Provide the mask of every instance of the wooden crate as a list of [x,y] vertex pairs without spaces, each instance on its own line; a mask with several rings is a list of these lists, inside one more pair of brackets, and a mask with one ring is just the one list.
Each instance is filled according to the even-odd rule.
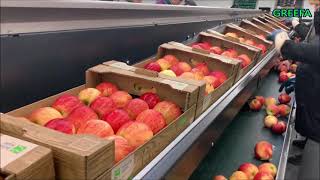
[[[246,39],[251,39],[257,44],[263,44],[267,49],[267,50],[264,55],[261,52],[261,57],[258,58],[259,60],[272,49],[273,45],[273,43],[264,39],[262,39],[255,34],[250,33],[244,29],[234,24],[229,24],[220,30],[217,30],[222,34],[220,35],[224,35],[227,33],[232,32],[230,33],[235,33],[240,37],[242,37]],[[223,37],[232,41],[237,42],[255,48],[257,47],[253,46],[243,43],[240,42],[238,38],[234,38],[226,36]],[[209,33],[212,33],[211,32],[215,34],[219,32],[212,30],[208,30]]]
[[260,19],[259,20],[267,24],[276,29],[280,29],[287,32],[290,31],[285,28],[283,28],[283,27],[268,19],[263,16],[260,16],[256,18]]
[[[185,128],[194,120],[196,102],[199,88],[196,86],[176,82],[166,79],[155,77],[151,77],[133,72],[107,66],[103,65],[99,65],[89,69],[86,73],[86,84],[61,93],[13,111],[8,113],[5,118],[1,118],[1,130],[7,133],[51,148],[55,159],[56,174],[59,179],[95,179],[99,178],[110,179],[111,176],[106,177],[107,172],[113,172],[113,168],[121,167],[136,157],[144,155],[144,158],[138,158],[133,161],[133,169],[128,176],[138,172],[141,169],[150,161]],[[33,123],[22,117],[27,117],[34,109],[46,106],[50,106],[57,98],[63,94],[69,94],[76,95],[86,87],[94,87],[102,81],[106,81],[114,83],[121,89],[127,91],[131,94],[136,95],[140,95],[145,90],[154,87],[162,100],[171,100],[183,108],[184,112],[177,120],[170,124],[156,135],[150,141],[143,145],[133,152],[124,160],[114,164],[114,142],[89,135],[67,135],[41,126]],[[117,172],[112,173],[118,177]]]
[[257,18],[254,18],[250,21],[260,27],[264,28],[265,29],[270,32],[272,32],[277,29],[268,24],[263,22]]
[[[239,54],[244,54],[248,55],[249,58],[251,58],[252,62],[251,64],[244,68],[239,70],[238,76],[236,77],[236,81],[237,81],[246,74],[247,74],[250,69],[255,66],[258,61],[260,60],[261,56],[261,50],[257,48],[235,42],[228,39],[223,38],[225,37],[217,33],[215,34],[213,33],[201,32],[197,38],[197,42],[208,42],[214,46],[218,46],[224,49],[228,49],[231,48],[236,49]],[[237,58],[232,60],[237,61]]]
[[146,165],[153,159],[194,120],[196,107],[196,101],[199,91],[198,93],[199,88],[196,86],[157,77],[150,76],[145,74],[132,71],[132,67],[120,63],[115,67],[107,65],[99,65],[89,69],[86,73],[86,85],[89,87],[94,87],[101,82],[106,81],[116,84],[120,89],[127,90],[130,94],[138,96],[145,92],[143,90],[151,89],[155,90],[162,100],[167,100],[172,101],[179,105],[185,111],[177,119],[168,125],[154,136],[151,140],[147,142],[128,155],[127,157],[116,164],[110,169],[101,175],[98,179],[104,180],[107,179],[127,179],[138,173]]
[[[213,54],[206,54],[196,51],[190,47],[176,42],[170,42],[159,46],[156,58],[157,59],[161,58],[168,54],[173,55],[181,61],[186,62],[189,64],[194,64],[204,62],[208,65],[208,68],[212,71],[219,70],[225,72],[228,77],[226,81],[212,92],[206,96],[205,89],[205,81],[192,80],[188,80],[177,77],[171,77],[162,75],[157,73],[158,76],[180,82],[184,82],[190,84],[198,86],[200,90],[199,91],[196,110],[196,117],[200,116],[203,111],[204,111],[219,98],[234,84],[237,76],[239,72],[240,66],[239,62],[223,57]],[[148,58],[134,65],[134,67],[140,67],[143,71],[143,66],[155,60],[152,58]]]
[[283,28],[287,30],[288,31],[291,29],[279,21],[275,20],[276,19],[269,17],[271,16],[264,15],[263,17],[270,21],[274,22],[274,23]]
[[36,179],[51,180],[55,179],[53,160],[52,153],[50,149],[35,144],[0,133],[1,153],[1,176],[6,180],[32,180]]
[[55,173],[57,178],[62,179],[94,179],[111,167],[114,160],[114,146],[113,142],[88,135],[70,135],[58,132],[41,126],[21,117],[26,117],[35,109],[46,106],[50,106],[60,95],[68,93],[69,94],[76,94],[85,87],[81,86],[47,98],[7,113],[7,115],[1,115],[1,131],[9,135],[17,137],[49,148],[52,150],[55,164]]
[[260,34],[265,36],[266,38],[271,32],[266,29],[262,27],[260,27],[257,25],[247,20],[242,20],[239,26],[247,30],[249,33],[258,35]]

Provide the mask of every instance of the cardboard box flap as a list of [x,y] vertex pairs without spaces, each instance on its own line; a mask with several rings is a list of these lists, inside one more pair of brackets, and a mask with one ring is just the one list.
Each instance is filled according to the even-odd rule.
[[165,99],[172,100],[172,97],[175,97],[175,101],[180,107],[184,109],[188,109],[191,105],[195,103],[196,99],[192,99],[198,94],[198,87],[193,85],[188,84],[176,81],[165,79],[158,77],[151,77],[144,75],[138,74],[133,71],[129,71],[104,65],[98,65],[91,68],[86,71],[86,86],[90,87],[94,87],[100,83],[105,81],[113,83],[119,87],[119,89],[124,90],[133,95],[139,96],[146,92],[153,92],[158,94],[161,99]]

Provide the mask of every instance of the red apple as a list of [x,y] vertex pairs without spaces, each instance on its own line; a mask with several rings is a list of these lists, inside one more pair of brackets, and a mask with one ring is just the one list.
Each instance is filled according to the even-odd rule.
[[200,49],[209,50],[210,50],[211,46],[211,44],[207,42],[204,42],[196,44],[202,48]]
[[216,88],[220,86],[221,84],[221,83],[217,77],[213,76],[205,76],[204,79],[207,83],[212,84],[213,87]]
[[139,114],[145,110],[149,109],[149,107],[147,103],[143,100],[138,98],[136,98],[129,101],[129,102],[124,109],[127,111],[131,119],[136,119],[136,118]]
[[68,94],[64,94],[56,99],[52,105],[52,107],[59,111],[62,115],[63,117],[67,117],[72,111],[74,109],[80,106],[83,106],[82,102],[76,97]]
[[220,82],[220,84],[223,84],[228,78],[226,74],[224,72],[220,71],[213,71],[208,75],[213,76],[214,76],[218,78]]
[[154,108],[155,105],[160,102],[160,99],[158,95],[154,93],[148,92],[149,93],[145,93],[140,96],[140,99],[144,100],[148,105],[150,109]]
[[279,114],[280,116],[285,117],[290,113],[290,107],[288,105],[284,104],[280,104],[279,106],[278,104]]
[[62,118],[64,118],[63,117],[60,112],[55,109],[51,107],[44,107],[37,109],[33,110],[29,117],[29,120],[33,122],[43,126],[48,122],[53,119]]
[[73,110],[67,118],[67,119],[73,123],[76,129],[77,130],[81,125],[86,123],[88,121],[94,119],[98,119],[98,115],[90,108],[86,106],[81,106]]
[[249,104],[250,109],[255,111],[259,111],[262,107],[262,105],[260,101],[256,99],[253,99]]
[[161,58],[156,61],[160,66],[162,71],[163,70],[166,70],[170,68],[171,66],[171,64],[168,60]]
[[241,62],[241,67],[243,68],[251,64],[251,60],[248,55],[244,54],[242,54],[238,56],[237,59],[239,59]]
[[174,65],[170,68],[177,76],[179,76],[185,72],[190,72],[192,68],[191,67],[188,63],[184,62],[180,62]]
[[249,180],[249,179],[245,173],[241,171],[236,171],[230,176],[229,180]]
[[164,70],[159,73],[159,74],[166,75],[164,76],[176,77],[176,74],[171,70]]
[[102,96],[109,96],[115,92],[119,90],[118,89],[117,86],[109,82],[103,82],[99,84],[96,86],[96,90],[97,88],[102,94]]
[[161,69],[160,65],[156,62],[151,62],[147,64],[144,66],[145,69],[153,71],[160,72],[161,70]]
[[241,165],[240,166],[238,170],[243,172],[247,175],[248,179],[253,179],[254,177],[258,172],[259,171],[257,166],[251,163],[244,163]]
[[285,93],[281,93],[278,98],[278,99],[281,104],[286,104],[290,102],[291,101],[291,97],[287,94]]
[[119,162],[120,161],[124,158],[131,152],[134,150],[133,148],[126,139],[121,136],[113,135],[106,138],[108,140],[114,140],[115,144],[115,163]]
[[161,113],[160,113],[156,111],[151,109],[147,109],[139,114],[136,119],[136,122],[139,122],[147,124],[149,126],[153,133],[154,134],[158,133],[161,130],[166,126],[166,122]]
[[180,78],[192,80],[195,79],[195,75],[191,72],[185,72],[179,76]]
[[238,35],[237,34],[232,32],[229,32],[224,35],[230,37],[234,38],[238,38]]
[[234,58],[232,54],[228,51],[224,51],[221,55],[229,58]]
[[272,131],[277,134],[281,134],[285,132],[286,130],[286,123],[283,121],[278,121],[278,123],[274,125],[273,124]]
[[77,131],[77,134],[88,134],[95,135],[99,137],[103,138],[114,135],[114,132],[110,125],[106,122],[101,120],[90,120],[83,124],[81,125]]
[[231,48],[227,50],[227,51],[231,53],[231,57],[234,58],[236,58],[238,55],[238,53],[235,49]]
[[223,51],[220,47],[216,46],[214,46],[210,48],[210,52],[216,54],[221,55]]
[[180,107],[174,103],[169,101],[162,101],[158,103],[153,109],[157,111],[162,114],[166,122],[166,124],[169,124],[178,118],[182,113]]
[[194,68],[190,71],[194,74],[194,79],[197,80],[203,80],[204,76],[203,72],[196,68]]
[[172,66],[178,63],[180,61],[173,55],[168,54],[164,56],[163,59],[167,59],[165,60],[169,61],[170,65]]
[[258,142],[255,146],[255,157],[260,160],[270,160],[272,157],[273,152],[272,145],[272,144],[266,141],[262,141]]
[[272,104],[268,106],[267,105],[266,111],[268,115],[272,115],[275,116],[279,115],[279,109],[277,105]]
[[224,176],[222,175],[218,175],[214,177],[213,176],[213,180],[226,180],[228,179]]
[[259,171],[259,172],[263,172],[271,174],[274,178],[275,177],[277,172],[277,168],[274,164],[270,163],[264,163],[262,164],[258,167]]
[[74,125],[71,123],[72,122],[68,120],[63,118],[59,118],[57,119],[53,119],[47,122],[44,126],[51,129],[62,132],[68,134],[75,134],[76,131]]
[[259,100],[262,105],[266,104],[265,103],[265,98],[262,96],[255,96],[255,99]]
[[94,88],[86,88],[82,90],[81,90],[78,95],[78,98],[86,105],[90,105],[97,97],[101,96],[101,92],[98,89]]
[[254,46],[255,44],[255,42],[253,40],[249,39],[247,39],[244,43],[249,45]]
[[203,49],[202,46],[201,46],[198,44],[195,44],[191,45],[192,48],[197,49]]
[[278,70],[281,72],[288,72],[288,67],[286,65],[282,64],[278,67]]
[[266,107],[270,105],[276,105],[276,103],[277,103],[275,98],[271,97],[267,97],[266,99],[265,97],[265,105]]
[[125,107],[132,98],[132,96],[126,92],[124,91],[118,91],[114,93],[110,96],[110,97],[116,105],[117,108],[121,108]]
[[292,73],[296,73],[297,67],[298,67],[297,64],[291,64],[290,66],[290,70]]
[[264,172],[260,172],[256,174],[253,180],[274,180],[273,176],[269,173]]
[[91,103],[90,108],[96,112],[100,118],[101,118],[106,115],[107,115],[116,109],[116,105],[110,97],[105,97],[101,96],[103,97],[98,97],[96,100]]
[[245,43],[246,39],[242,37],[240,37],[238,38],[240,43]]
[[271,127],[274,126],[278,121],[277,117],[276,117],[272,115],[269,115],[265,117],[264,122],[265,127],[269,128],[273,128]]
[[205,63],[199,63],[194,67],[199,70],[203,73],[204,76],[207,76],[209,74],[209,70],[207,64]]
[[124,137],[134,149],[138,147],[148,141],[153,137],[153,133],[149,126],[143,123],[137,122],[132,122],[132,121],[125,124],[118,130],[117,135]]
[[264,54],[267,50],[266,46],[262,44],[258,44],[256,47],[260,49],[261,49],[262,53]]
[[121,109],[117,109],[111,112],[112,113],[107,114],[101,118],[105,121],[108,122],[114,131],[115,132],[117,132],[120,127],[124,124],[131,121],[131,120],[128,114],[125,110]]

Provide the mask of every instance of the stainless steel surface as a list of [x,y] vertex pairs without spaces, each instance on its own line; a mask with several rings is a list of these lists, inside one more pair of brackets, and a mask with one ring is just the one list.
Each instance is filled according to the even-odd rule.
[[73,1],[49,0],[51,1],[7,0],[1,0],[1,34],[16,34],[21,33],[44,32],[84,29],[111,28],[141,26],[152,26],[157,25],[212,21],[243,18],[246,18],[262,14],[260,10],[252,10],[224,8],[203,7],[199,6],[181,6],[146,4],[142,4],[119,2],[95,1],[91,0]]
[[276,180],[281,180],[285,179],[286,168],[287,166],[287,161],[289,153],[292,136],[293,128],[295,127],[293,127],[295,119],[296,110],[296,106],[295,101],[292,106],[288,121],[287,126],[287,130],[285,134],[284,141],[283,145],[280,159],[277,173]]
[[268,54],[252,69],[242,78],[229,90],[219,99],[212,105],[185,130],[171,143],[152,161],[138,174],[133,179],[160,179],[166,175],[166,174],[184,154],[190,147],[209,126],[210,124],[214,122],[223,110],[232,102],[235,97],[239,95],[242,91],[273,57],[277,51],[273,50]]

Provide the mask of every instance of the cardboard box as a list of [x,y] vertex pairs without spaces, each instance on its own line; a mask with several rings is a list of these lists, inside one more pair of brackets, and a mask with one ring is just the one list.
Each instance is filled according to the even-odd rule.
[[[199,91],[196,110],[196,117],[200,116],[203,111],[204,111],[219,98],[234,84],[240,68],[240,65],[238,61],[234,61],[228,58],[219,56],[214,54],[206,54],[199,52],[195,51],[190,47],[180,43],[174,42],[169,42],[158,47],[158,52],[155,59],[161,58],[168,54],[173,55],[181,61],[186,62],[191,65],[203,62],[207,64],[210,71],[219,70],[225,72],[228,78],[223,84],[218,87],[212,92],[206,96],[205,89],[205,81],[192,80],[188,80],[177,77],[173,77],[165,76],[158,74],[158,76],[168,79],[171,79],[175,81],[182,82],[198,86],[200,90]],[[154,60],[153,58],[149,58],[138,63],[133,66],[143,69],[144,66]]]
[[[51,148],[53,152],[55,161],[56,173],[58,179],[95,179],[99,178],[106,179],[124,179],[138,172],[162,150],[183,130],[194,120],[196,102],[198,94],[198,87],[196,86],[176,82],[166,79],[155,77],[150,77],[121,69],[109,67],[104,65],[99,65],[89,69],[86,73],[86,84],[47,98],[16,110],[9,112],[5,118],[1,118],[1,130],[7,133]],[[132,152],[126,159],[114,164],[114,142],[110,141],[90,135],[70,135],[61,133],[41,126],[19,117],[27,117],[34,109],[46,106],[51,106],[55,99],[64,94],[69,94],[76,95],[82,90],[87,87],[94,87],[102,81],[106,81],[114,83],[122,90],[127,91],[133,95],[140,95],[145,90],[150,88],[155,89],[162,100],[171,100],[180,106],[184,112],[180,117],[158,133],[149,141]],[[124,166],[130,168],[124,170]]]
[[1,153],[1,159],[0,164],[1,170],[0,177],[6,180],[30,180],[39,179],[54,180],[55,178],[54,170],[53,159],[52,153],[50,149],[44,147],[4,134],[0,133]]
[[263,22],[257,18],[254,18],[250,21],[260,27],[264,28],[265,29],[270,32],[272,32],[277,29],[268,24]]
[[[236,81],[237,81],[246,74],[253,67],[254,67],[261,57],[261,50],[250,46],[235,42],[224,38],[224,34],[222,37],[220,33],[216,33],[212,32],[212,33],[201,32],[197,38],[197,42],[208,42],[214,46],[218,46],[222,48],[223,49],[227,49],[232,48],[236,50],[237,50],[238,54],[246,54],[252,61],[252,63],[246,67],[241,69],[240,70],[236,79]],[[236,61],[238,60],[236,59],[232,59]],[[217,55],[220,56],[221,58],[221,55]]]
[[276,20],[276,19],[269,17],[271,16],[263,15],[265,16],[261,16],[270,21],[271,21],[281,27],[288,31],[291,29],[279,21]]
[[26,119],[20,117],[26,117],[35,109],[42,107],[49,106],[61,95],[66,93],[71,94],[76,94],[85,87],[81,86],[76,88],[75,88],[39,101],[10,112],[5,115],[1,115],[1,131],[9,135],[14,136],[27,141],[50,148],[52,150],[55,164],[55,174],[58,179],[76,179],[80,180],[85,179],[94,179],[99,175],[111,168],[114,160],[114,146],[113,142],[88,135],[70,135],[46,128],[34,123],[33,123]]
[[255,34],[257,35],[261,34],[265,36],[266,38],[271,32],[262,27],[260,27],[253,23],[247,20],[242,20],[239,26],[244,29],[251,34]]
[[276,29],[282,29],[282,30],[287,32],[289,31],[285,28],[284,28],[281,26],[268,19],[263,16],[256,17],[259,19],[259,20],[267,24]]
[[[246,39],[250,39],[254,41],[257,44],[263,44],[267,49],[267,50],[264,55],[261,52],[261,56],[263,56],[258,59],[262,59],[262,57],[270,51],[268,50],[271,50],[273,46],[273,43],[270,41],[263,39],[262,39],[255,34],[250,33],[244,29],[234,24],[229,24],[222,28],[223,29],[217,30],[223,35],[225,35],[227,33],[235,33],[240,37],[242,37]],[[235,42],[240,43],[255,48],[257,47],[253,46],[243,43],[240,42],[238,38],[233,38],[228,36],[224,36],[225,38]],[[217,33],[216,31],[212,30],[208,30],[209,33]]]
[[177,82],[167,79],[156,77],[152,77],[132,71],[132,67],[128,66],[122,64],[122,65],[115,67],[104,65],[99,65],[89,69],[86,73],[86,85],[89,87],[94,87],[101,82],[106,81],[116,84],[120,89],[128,91],[130,94],[138,96],[144,93],[144,89],[154,89],[161,99],[174,102],[183,108],[183,114],[170,124],[155,135],[152,139],[141,146],[131,153],[124,159],[116,164],[112,168],[101,175],[98,179],[104,180],[107,179],[117,180],[127,179],[138,173],[145,166],[152,160],[173,140],[187,127],[194,121],[196,106],[196,101],[199,87],[193,85]]

